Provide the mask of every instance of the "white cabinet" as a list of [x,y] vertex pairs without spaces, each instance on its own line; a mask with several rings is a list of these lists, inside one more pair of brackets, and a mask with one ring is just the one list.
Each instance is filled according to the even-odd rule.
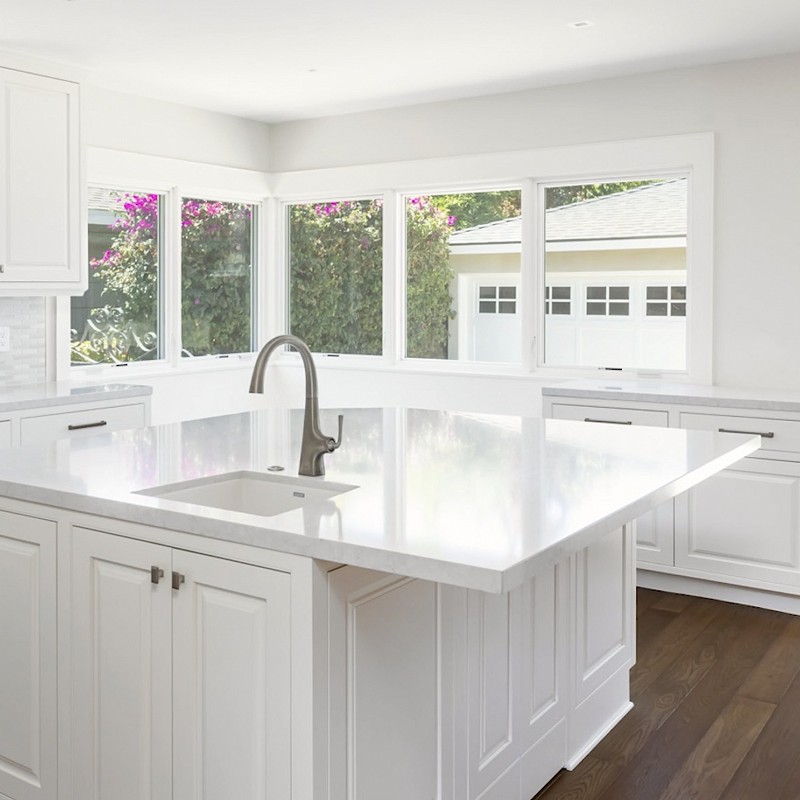
[[80,294],[85,290],[86,272],[81,255],[84,232],[81,222],[81,155],[79,139],[79,90],[77,84],[0,68],[0,294]]
[[56,526],[53,522],[26,515],[0,511],[0,629],[2,636],[0,647],[0,797],[16,800],[55,800],[57,794],[56,777],[57,731],[56,610]]
[[[52,404],[42,407],[33,406],[7,413],[9,418],[0,420],[0,448],[21,445],[42,445],[61,438],[78,439],[100,433],[147,426],[150,421],[150,395],[143,393],[123,398],[105,399],[75,403]],[[94,397],[102,397],[104,393],[98,392]]]
[[59,438],[75,439],[98,433],[146,426],[149,419],[145,402],[130,402],[122,404],[91,404],[77,409],[30,413],[20,417],[20,445],[43,444]]
[[504,595],[492,595],[346,566],[329,573],[328,632],[329,743],[328,766],[330,800],[407,800],[411,798],[446,800],[529,800],[564,765],[574,766],[630,707],[628,696],[629,669],[633,661],[633,558],[630,532],[625,529],[612,532],[584,550]]
[[10,420],[0,420],[0,448],[5,447],[10,447],[12,442],[12,424]]
[[726,469],[675,499],[675,566],[714,575],[760,582],[800,591],[800,463],[748,458],[743,460],[734,468]]
[[77,527],[72,532],[72,729],[73,753],[71,798],[86,800],[155,800],[235,797],[239,800],[286,800],[291,797],[291,705],[290,576],[282,572],[191,553]]
[[[550,406],[548,416],[559,419],[568,419],[603,424],[632,425],[644,425],[658,427],[668,427],[670,422],[667,410],[636,407],[627,404],[619,406],[583,404],[573,402],[555,401]],[[668,565],[673,564],[673,505],[671,501],[636,519],[635,528],[638,562]]]
[[[657,386],[639,384],[648,401],[636,400],[636,391],[629,384],[616,390],[587,389],[584,384],[578,392],[567,389],[563,397],[556,386],[546,390],[543,400],[545,416],[667,425],[681,428],[761,435],[761,448],[753,454],[636,521],[637,561],[640,568],[688,577],[789,594],[800,594],[800,410],[792,410],[785,400],[775,404],[766,396],[760,404],[734,395],[730,401],[708,402],[709,389],[698,392],[703,404],[692,404],[691,387],[681,390],[681,399],[671,396],[659,401]],[[624,391],[624,400],[613,396]]]

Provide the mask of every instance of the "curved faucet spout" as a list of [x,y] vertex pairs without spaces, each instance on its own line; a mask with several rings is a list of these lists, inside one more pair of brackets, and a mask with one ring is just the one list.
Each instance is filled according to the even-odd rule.
[[339,430],[337,439],[323,435],[319,427],[319,409],[317,391],[317,377],[312,355],[306,344],[298,337],[288,334],[283,334],[275,337],[267,342],[259,352],[252,373],[249,392],[254,393],[263,393],[265,372],[271,355],[281,345],[291,345],[300,355],[303,363],[305,375],[305,402],[304,423],[299,467],[298,474],[306,476],[322,476],[325,472],[323,457],[325,453],[332,452],[341,445],[343,416],[339,414]]

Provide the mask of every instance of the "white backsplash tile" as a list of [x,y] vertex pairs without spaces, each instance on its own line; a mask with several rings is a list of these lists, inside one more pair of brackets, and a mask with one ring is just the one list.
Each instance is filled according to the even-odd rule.
[[4,386],[45,382],[46,378],[46,299],[38,297],[0,297],[0,326],[10,327],[10,352],[0,352],[0,389]]

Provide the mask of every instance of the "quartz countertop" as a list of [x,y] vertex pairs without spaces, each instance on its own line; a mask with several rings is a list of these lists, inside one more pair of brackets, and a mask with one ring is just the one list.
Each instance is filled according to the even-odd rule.
[[800,394],[767,390],[661,382],[649,380],[635,381],[616,381],[612,379],[599,380],[574,380],[542,387],[542,396],[568,397],[588,399],[610,399],[638,402],[673,403],[719,407],[796,412],[800,412]]
[[152,394],[152,387],[127,384],[107,384],[83,386],[77,386],[69,382],[45,382],[37,384],[0,387],[0,414],[35,408],[46,408],[74,404],[147,396]]
[[[127,430],[11,452],[0,464],[0,495],[8,497],[290,553],[493,592],[505,592],[590,542],[756,450],[758,437],[687,430],[589,425],[581,422],[408,409],[345,409],[343,446],[326,458],[327,476],[313,480],[354,484],[358,489],[268,518],[136,494],[137,490],[239,470],[265,471],[271,464],[285,467],[284,475],[296,475],[303,410],[269,409],[136,430]],[[323,410],[321,428],[328,433],[336,431],[336,410]]]

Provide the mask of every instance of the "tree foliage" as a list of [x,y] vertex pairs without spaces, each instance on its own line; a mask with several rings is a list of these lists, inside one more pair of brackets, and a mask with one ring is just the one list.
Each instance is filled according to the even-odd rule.
[[[372,355],[381,353],[383,336],[382,313],[383,283],[382,202],[378,199],[293,205],[290,212],[291,331],[307,342],[312,351]],[[407,205],[407,352],[410,357],[447,358],[447,322],[453,316],[450,283],[453,276],[449,261],[448,238],[453,226],[450,216],[425,197],[415,197]]]
[[[251,351],[251,247],[252,209],[245,204],[184,199],[181,210],[182,288],[182,344],[184,353],[192,355],[245,352]],[[159,199],[157,194],[127,194],[116,197],[115,219],[111,226],[116,236],[101,258],[89,262],[95,277],[103,286],[104,309],[93,309],[93,315],[109,314],[109,309],[120,308],[132,337],[152,337],[157,331],[159,292],[159,253],[158,230]]]
[[382,203],[378,200],[364,200],[292,205],[290,211],[290,316],[291,332],[305,341],[313,352],[374,355],[382,353]]
[[[290,322],[292,332],[305,340],[314,352],[375,355],[383,352],[383,211],[381,199],[296,204],[290,208]],[[247,352],[253,348],[251,315],[252,291],[252,208],[245,204],[186,199],[182,203],[181,232],[182,346],[187,355]],[[449,244],[451,232],[521,215],[521,191],[505,190],[412,197],[406,201],[406,279],[407,355],[416,358],[448,358],[448,323],[455,317]],[[118,196],[113,241],[102,257],[90,262],[96,280],[101,281],[106,309],[119,308],[134,337],[145,337],[157,330],[159,291],[158,194],[126,194]],[[546,207],[553,208],[650,184],[650,180],[549,187]],[[74,350],[81,360],[95,360],[88,355]]]
[[182,204],[181,224],[182,228],[181,246],[182,254],[182,346],[185,353],[195,355],[248,352],[252,350],[252,249],[251,244],[252,208],[247,204],[185,199]]
[[645,181],[612,182],[608,183],[590,183],[567,186],[553,186],[548,188],[546,194],[546,204],[548,209],[563,206],[629,190],[655,182],[646,179]]

